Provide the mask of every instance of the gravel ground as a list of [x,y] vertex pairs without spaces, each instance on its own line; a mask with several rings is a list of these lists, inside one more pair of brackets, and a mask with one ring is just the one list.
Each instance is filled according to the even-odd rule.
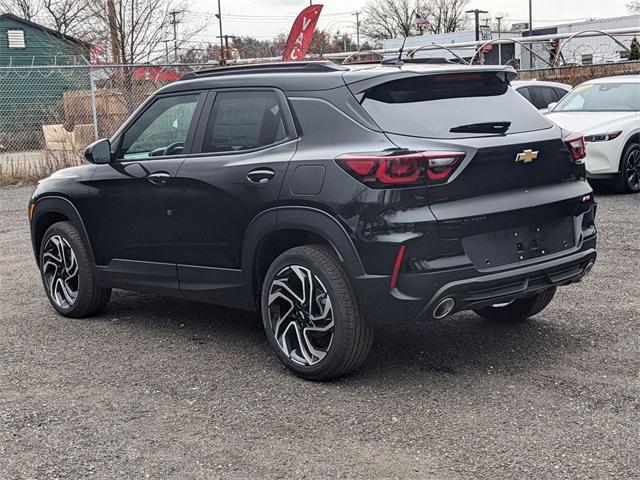
[[640,298],[638,294],[640,247],[640,196],[599,196],[600,259],[584,283],[563,288],[549,308],[526,325],[506,327],[488,323],[467,312],[441,322],[380,329],[369,361],[356,373],[332,383],[311,383],[292,377],[269,351],[258,317],[220,308],[154,296],[116,291],[104,315],[86,320],[68,320],[55,314],[42,291],[29,240],[25,209],[31,188],[0,189],[0,478],[202,478],[430,478],[437,479],[502,478],[569,479],[640,478]]

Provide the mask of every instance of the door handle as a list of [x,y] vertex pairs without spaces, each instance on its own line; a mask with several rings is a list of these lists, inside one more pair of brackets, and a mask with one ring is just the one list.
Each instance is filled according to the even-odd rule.
[[153,184],[156,185],[163,185],[167,183],[171,176],[169,173],[165,172],[155,172],[147,176],[148,181]]
[[275,176],[275,172],[271,169],[267,168],[256,169],[251,171],[247,174],[247,178],[250,182],[259,184],[263,184],[271,180]]

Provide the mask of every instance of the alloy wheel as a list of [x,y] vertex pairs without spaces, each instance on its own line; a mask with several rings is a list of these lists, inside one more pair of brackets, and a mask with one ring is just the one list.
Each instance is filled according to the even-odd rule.
[[309,268],[297,265],[291,265],[282,269],[271,283],[268,300],[268,313],[272,333],[280,349],[292,362],[304,366],[312,366],[323,360],[329,352],[335,332],[334,315],[331,299],[326,289],[317,276],[313,274]]
[[59,235],[53,235],[47,241],[44,247],[42,259],[42,271],[44,282],[50,297],[55,304],[61,308],[68,308],[74,305],[78,296],[79,278],[79,270],[77,258],[73,250],[68,241]]
[[640,190],[640,149],[633,149],[629,154],[627,158],[625,173],[625,177],[628,185],[631,190],[636,191]]

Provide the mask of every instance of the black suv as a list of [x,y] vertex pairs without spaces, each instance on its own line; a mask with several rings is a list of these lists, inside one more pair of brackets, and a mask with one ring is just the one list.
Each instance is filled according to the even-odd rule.
[[508,85],[516,73],[510,68],[415,64],[339,66],[326,61],[232,67],[195,73],[164,88],[148,99],[110,140],[101,140],[86,148],[87,165],[63,170],[38,183],[29,208],[33,244],[46,292],[55,310],[68,317],[83,317],[100,312],[108,302],[112,287],[150,292],[261,312],[268,341],[283,363],[304,378],[323,379],[339,376],[359,366],[369,353],[375,324],[444,318],[451,313],[469,309],[492,321],[518,322],[538,313],[551,301],[557,287],[582,280],[596,260],[595,203],[584,173],[584,140],[553,125]]

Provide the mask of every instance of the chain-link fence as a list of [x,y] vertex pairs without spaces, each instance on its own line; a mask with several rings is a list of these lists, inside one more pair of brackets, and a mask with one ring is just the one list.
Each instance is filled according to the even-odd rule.
[[39,178],[59,168],[80,163],[83,149],[96,138],[109,137],[148,96],[162,86],[179,79],[187,72],[210,67],[206,64],[175,65],[95,66],[60,66],[0,67],[0,184],[14,183],[18,180],[31,180]]

